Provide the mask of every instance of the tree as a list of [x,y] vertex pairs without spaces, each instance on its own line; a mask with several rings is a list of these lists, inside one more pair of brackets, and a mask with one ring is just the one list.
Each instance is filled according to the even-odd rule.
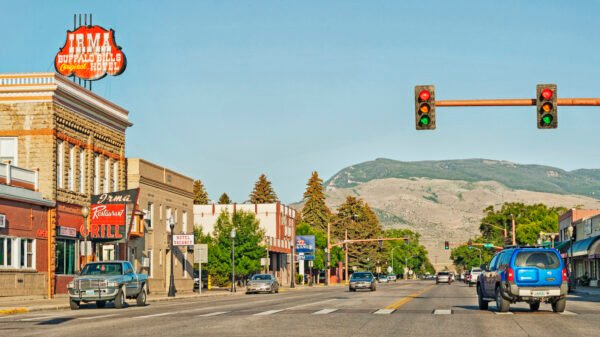
[[261,258],[264,257],[266,247],[263,245],[264,231],[259,227],[259,223],[253,213],[238,211],[231,215],[226,212],[221,213],[217,220],[213,234],[214,238],[209,245],[209,260],[207,266],[208,272],[213,278],[215,285],[222,286],[229,284],[231,278],[232,248],[232,239],[230,235],[232,229],[236,228],[235,245],[235,268],[236,278],[242,279],[250,274],[261,270]]
[[270,203],[274,203],[278,201],[277,195],[275,193],[271,185],[271,181],[268,181],[265,174],[261,174],[258,181],[255,184],[254,189],[249,196],[250,198],[250,202],[255,204]]
[[208,204],[208,195],[203,184],[200,180],[195,180],[193,184],[193,192],[194,196],[193,203],[195,204],[199,204],[204,205]]
[[402,240],[396,241],[386,241],[384,246],[386,257],[390,266],[392,265],[392,255],[393,257],[393,274],[404,274],[407,267],[417,273],[425,273],[434,274],[435,270],[430,262],[426,248],[419,243],[420,235],[408,229],[387,229],[383,236],[387,238],[407,238],[407,241]]
[[324,182],[320,179],[317,172],[313,170],[311,177],[308,182],[306,190],[304,194],[305,203],[302,212],[302,220],[313,227],[322,231],[327,231],[327,224],[332,213],[325,203],[325,196],[322,183]]
[[219,204],[231,204],[231,199],[229,197],[226,193],[223,193],[220,197],[218,201]]
[[[375,239],[382,236],[382,227],[376,215],[364,201],[351,196],[347,196],[346,201],[338,207],[338,213],[333,216],[332,225],[332,236],[343,241],[345,232],[347,230],[349,240],[356,239]],[[383,261],[384,257],[379,250],[379,246],[377,242],[367,242],[363,243],[348,244],[349,266],[356,266],[361,269],[366,269],[374,265],[379,261]]]

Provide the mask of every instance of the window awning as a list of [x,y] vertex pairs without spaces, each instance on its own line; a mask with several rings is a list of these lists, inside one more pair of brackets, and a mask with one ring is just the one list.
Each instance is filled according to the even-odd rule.
[[591,237],[583,240],[577,241],[573,244],[572,253],[570,248],[567,252],[568,254],[574,256],[581,256],[588,255],[588,252],[590,248],[596,241],[600,239],[600,236],[594,236],[596,237]]
[[570,247],[570,240],[566,240],[564,241],[555,243],[554,248],[558,250],[558,251],[562,253],[566,253],[568,248]]

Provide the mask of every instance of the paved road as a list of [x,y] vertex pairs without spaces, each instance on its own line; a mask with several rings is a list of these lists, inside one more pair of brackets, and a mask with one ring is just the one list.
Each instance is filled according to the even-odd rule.
[[143,307],[132,306],[121,311],[113,308],[97,309],[92,304],[77,311],[52,311],[0,317],[0,336],[248,336],[450,336],[596,336],[600,334],[600,298],[570,297],[565,314],[553,314],[549,305],[543,305],[537,313],[529,312],[527,305],[513,305],[509,314],[496,313],[491,302],[489,311],[478,311],[475,290],[460,283],[435,285],[432,281],[400,281],[380,286],[377,291],[351,293],[341,287],[288,290],[279,294],[202,298],[156,303]]

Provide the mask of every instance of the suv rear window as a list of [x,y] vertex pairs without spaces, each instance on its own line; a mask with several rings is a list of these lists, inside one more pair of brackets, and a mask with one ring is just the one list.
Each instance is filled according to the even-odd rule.
[[519,252],[515,260],[515,265],[518,267],[536,267],[542,269],[554,269],[559,267],[560,263],[557,256],[551,252],[536,251],[532,252]]

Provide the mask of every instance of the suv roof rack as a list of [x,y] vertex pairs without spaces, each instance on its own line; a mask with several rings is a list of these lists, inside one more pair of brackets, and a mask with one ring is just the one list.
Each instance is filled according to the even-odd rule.
[[503,249],[518,248],[522,248],[518,245],[504,245],[503,248]]

